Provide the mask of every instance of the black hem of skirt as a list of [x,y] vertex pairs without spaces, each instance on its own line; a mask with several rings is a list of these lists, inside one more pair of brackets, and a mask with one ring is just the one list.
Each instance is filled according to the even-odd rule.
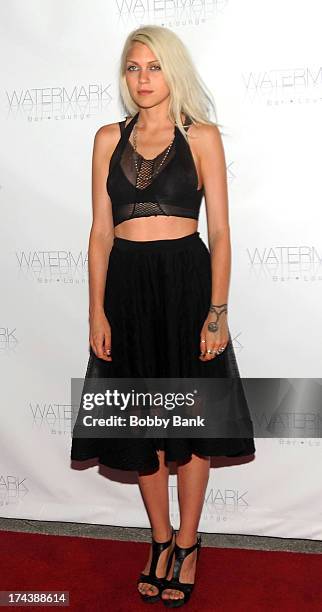
[[[157,457],[156,460],[152,459],[146,463],[132,463],[127,460],[126,465],[116,461],[111,458],[104,457],[97,454],[90,454],[82,456],[74,454],[70,457],[72,461],[89,461],[93,459],[98,459],[98,463],[112,469],[127,471],[154,471],[159,469],[159,461]],[[216,453],[212,451],[211,455],[207,455],[196,451],[192,451],[188,454],[174,457],[168,454],[166,461],[169,462],[186,462],[191,460],[193,454],[206,458],[207,457],[213,457],[234,458],[251,456],[255,454],[256,450],[254,445],[254,450],[247,449],[243,449],[235,453],[225,454],[221,452]]]

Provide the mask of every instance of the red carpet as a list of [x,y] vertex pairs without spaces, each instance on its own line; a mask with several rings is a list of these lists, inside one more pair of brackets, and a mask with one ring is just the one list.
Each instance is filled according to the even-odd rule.
[[[74,537],[7,532],[0,532],[1,561],[0,590],[67,590],[70,595],[70,607],[65,609],[80,612],[128,612],[131,607],[134,611],[166,610],[161,602],[148,605],[140,601],[135,589],[135,579],[145,564],[148,552],[148,544]],[[279,610],[297,612],[322,610],[322,555],[311,554],[202,547],[197,570],[197,582],[190,602],[183,608],[190,612],[237,611],[265,612]],[[24,606],[29,610],[38,610],[46,608]]]

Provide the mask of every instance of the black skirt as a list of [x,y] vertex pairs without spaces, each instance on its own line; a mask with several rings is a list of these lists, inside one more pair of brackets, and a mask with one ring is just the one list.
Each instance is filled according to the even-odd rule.
[[[91,348],[85,378],[134,377],[156,378],[161,377],[210,377],[220,378],[233,377],[240,380],[240,387],[234,398],[234,412],[238,418],[252,424],[230,335],[226,349],[214,358],[205,362],[200,361],[200,332],[208,314],[211,301],[211,254],[197,231],[181,238],[146,241],[136,241],[115,237],[110,255],[106,283],[104,310],[111,327],[111,347],[112,361],[108,362],[97,357]],[[164,450],[166,461],[184,461],[190,459],[192,453],[203,456],[243,456],[252,454],[256,451],[253,437],[215,438],[141,438],[78,438],[72,435],[71,460],[85,460],[96,457],[106,466],[122,470],[153,471],[159,468],[158,449]]]

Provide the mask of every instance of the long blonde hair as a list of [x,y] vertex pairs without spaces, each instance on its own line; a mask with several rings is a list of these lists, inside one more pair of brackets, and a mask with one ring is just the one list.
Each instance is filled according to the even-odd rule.
[[155,55],[160,64],[161,68],[170,91],[168,111],[168,118],[175,123],[183,135],[187,139],[181,118],[181,113],[190,118],[192,123],[215,124],[209,119],[210,107],[216,116],[216,109],[213,97],[197,71],[191,58],[189,51],[179,37],[170,29],[154,25],[146,25],[130,32],[126,39],[121,56],[119,77],[121,98],[129,114],[133,116],[140,110],[130,95],[126,80],[126,63],[128,52],[134,42],[141,42],[148,46]]

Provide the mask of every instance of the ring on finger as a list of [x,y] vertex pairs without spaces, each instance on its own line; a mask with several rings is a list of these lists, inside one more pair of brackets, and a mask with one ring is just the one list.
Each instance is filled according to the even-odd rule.
[[225,349],[225,347],[221,347],[217,350],[217,354],[221,354]]

